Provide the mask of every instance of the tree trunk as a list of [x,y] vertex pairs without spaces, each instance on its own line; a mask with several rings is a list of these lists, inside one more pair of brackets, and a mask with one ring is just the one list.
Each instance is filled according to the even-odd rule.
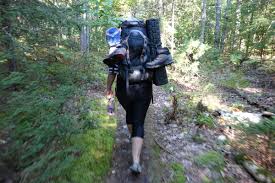
[[[249,55],[249,48],[251,45],[251,39],[252,35],[250,34],[254,33],[250,30],[251,31],[248,31],[246,43],[246,48],[245,55],[246,59]],[[250,19],[249,22],[249,26],[252,26],[254,17],[254,13],[256,5],[256,0],[253,0],[252,2],[252,6]]]
[[163,16],[164,14],[163,0],[159,0],[158,3],[159,13],[159,17]]
[[[246,48],[245,55],[246,59],[249,55],[249,48],[251,44],[251,36],[252,32],[250,31],[248,31],[246,43]],[[250,19],[250,21],[249,25],[251,26],[253,22],[254,12],[252,11]]]
[[202,0],[202,7],[201,22],[201,28],[200,39],[200,43],[204,43],[205,26],[206,24],[206,10],[207,0]]
[[89,19],[88,12],[88,3],[86,0],[83,5],[83,8],[84,12],[82,18],[82,19],[84,23],[82,26],[81,31],[80,40],[81,52],[84,53],[88,53],[89,51],[89,26],[87,25],[88,17]]
[[220,28],[221,12],[221,0],[216,0],[216,21],[215,30],[214,37],[215,35],[214,42],[214,47],[217,49],[219,49],[220,39]]
[[175,29],[175,8],[176,4],[175,0],[173,0],[172,3],[172,28],[171,43],[171,53],[173,56],[175,44],[174,40],[175,38],[174,39]]
[[227,0],[226,6],[224,14],[224,23],[223,30],[221,38],[220,47],[221,52],[225,51],[224,50],[225,41],[227,37],[228,27],[228,23],[229,17],[228,12],[231,7],[231,0]]
[[238,46],[237,42],[238,43],[239,41],[238,40],[240,36],[240,32],[241,16],[241,6],[242,0],[237,0],[236,18],[236,27],[235,31],[233,35],[233,48],[237,48]]

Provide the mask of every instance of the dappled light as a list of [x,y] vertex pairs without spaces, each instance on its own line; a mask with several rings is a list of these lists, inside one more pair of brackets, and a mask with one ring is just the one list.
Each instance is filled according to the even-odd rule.
[[[1,0],[0,5],[0,183],[92,183],[96,182],[117,183],[224,183],[270,183],[275,181],[274,141],[275,137],[275,80],[274,7],[271,0],[97,0]],[[143,143],[141,150],[133,150],[139,142]],[[140,155],[140,162],[133,158],[135,152]],[[138,92],[131,93],[129,88],[139,88]],[[125,99],[125,107],[121,101],[121,98]],[[126,125],[132,124],[132,128]]]

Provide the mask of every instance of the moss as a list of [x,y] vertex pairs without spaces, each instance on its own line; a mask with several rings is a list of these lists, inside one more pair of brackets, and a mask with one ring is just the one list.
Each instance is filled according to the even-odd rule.
[[103,179],[109,170],[111,166],[112,149],[113,149],[116,122],[115,118],[111,117],[106,114],[105,107],[105,103],[103,100],[99,101],[91,101],[91,109],[94,109],[89,113],[93,114],[90,119],[94,119],[99,121],[99,125],[97,128],[88,130],[85,133],[77,135],[71,137],[72,146],[78,147],[76,148],[81,150],[80,151],[74,161],[71,165],[66,172],[65,176],[71,182],[83,183],[90,182],[103,182]]
[[185,183],[186,181],[186,177],[184,175],[184,166],[183,168],[182,164],[178,163],[173,163],[171,166],[173,173],[174,171],[173,181],[172,179],[171,183]]
[[204,166],[212,169],[217,171],[221,171],[224,167],[225,165],[224,156],[219,153],[215,151],[209,151],[205,153],[196,157],[195,156],[195,161],[197,165],[202,166]]

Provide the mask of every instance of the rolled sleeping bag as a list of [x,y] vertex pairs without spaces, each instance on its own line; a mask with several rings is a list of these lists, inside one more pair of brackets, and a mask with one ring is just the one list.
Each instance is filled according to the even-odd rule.
[[[146,26],[147,34],[149,39],[150,45],[149,43],[150,49],[151,60],[154,60],[157,56],[157,49],[160,48],[161,48],[162,42],[161,44],[160,30],[159,19],[148,19],[150,20],[146,20]],[[154,69],[153,79],[153,83],[157,86],[164,85],[168,83],[168,78],[165,66],[161,67]]]

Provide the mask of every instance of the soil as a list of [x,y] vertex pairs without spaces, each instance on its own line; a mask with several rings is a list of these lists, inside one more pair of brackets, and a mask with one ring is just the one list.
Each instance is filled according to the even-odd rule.
[[152,136],[154,132],[154,127],[153,129],[154,122],[153,118],[154,114],[154,109],[153,104],[149,107],[145,121],[145,132],[144,143],[142,151],[141,158],[142,173],[138,175],[132,174],[129,168],[132,163],[131,148],[131,142],[129,137],[129,133],[126,125],[125,118],[125,112],[121,105],[118,104],[118,108],[116,112],[118,123],[115,141],[112,165],[112,167],[106,179],[106,183],[140,183],[161,182],[161,176],[162,169],[160,169],[159,162],[158,158],[154,156],[154,142]]
[[[165,123],[166,114],[163,110],[164,106],[170,106],[170,95],[160,87],[154,87],[154,104],[151,105],[148,111],[145,124],[145,141],[141,159],[143,171],[140,175],[137,176],[132,174],[128,169],[131,164],[131,144],[127,136],[128,132],[125,122],[125,115],[121,106],[118,107],[117,116],[119,121],[116,136],[116,143],[114,149],[112,167],[107,177],[106,183],[126,183],[137,182],[141,183],[154,182],[170,182],[173,178],[173,171],[171,171],[170,165],[176,162],[182,164],[185,170],[184,175],[186,178],[187,182],[194,183],[203,182],[206,176],[212,180],[217,180],[221,177],[236,180],[241,183],[253,183],[254,181],[250,175],[232,160],[230,156],[230,152],[227,152],[226,165],[221,174],[214,172],[208,168],[204,167],[204,168],[197,166],[194,160],[194,157],[210,150],[222,150],[216,145],[217,137],[222,134],[222,132],[205,129],[201,129],[192,123],[182,125],[175,122]],[[193,141],[192,136],[198,132],[205,138],[205,143],[198,143]],[[159,154],[154,152],[157,148],[160,150]]]

